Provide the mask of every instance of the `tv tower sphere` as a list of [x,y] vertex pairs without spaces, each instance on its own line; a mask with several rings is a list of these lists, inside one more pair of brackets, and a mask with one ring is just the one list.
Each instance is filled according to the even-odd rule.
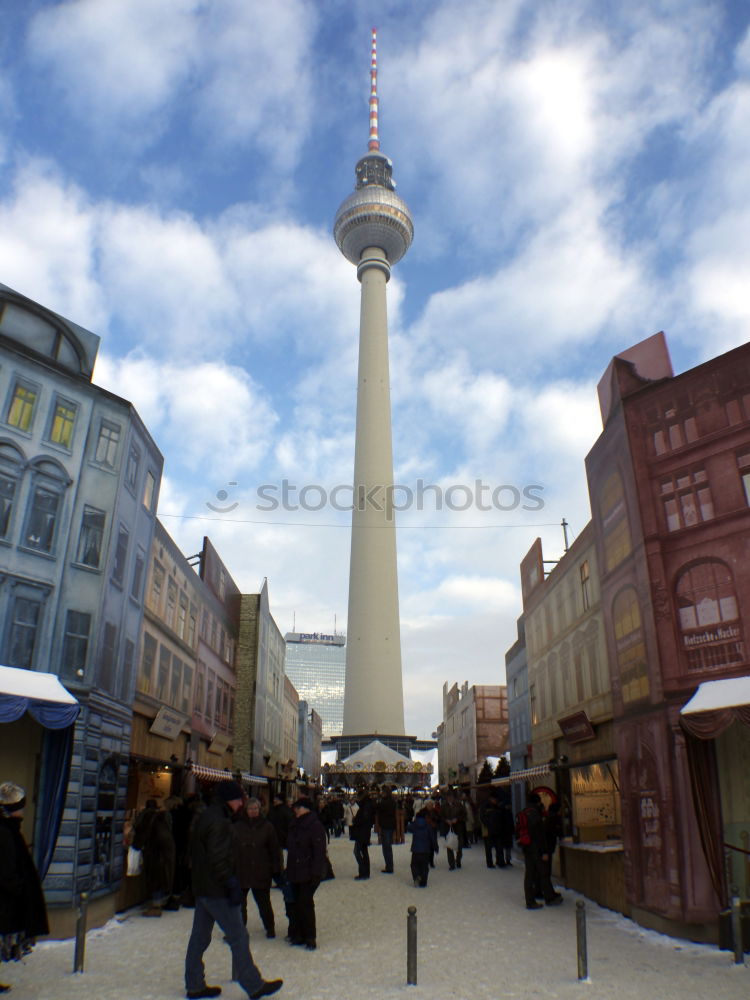
[[394,264],[402,258],[412,243],[414,230],[411,216],[407,205],[395,192],[390,159],[378,151],[372,151],[358,161],[355,171],[357,180],[355,191],[342,203],[335,217],[333,232],[337,244],[343,255],[353,264],[359,265],[363,251],[371,247],[377,247],[383,250],[389,264]]

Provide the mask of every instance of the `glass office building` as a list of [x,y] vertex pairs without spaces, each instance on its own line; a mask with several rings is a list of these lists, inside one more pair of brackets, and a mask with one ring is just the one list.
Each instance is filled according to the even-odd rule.
[[345,636],[333,634],[289,632],[285,635],[286,649],[286,674],[297,690],[300,698],[319,714],[322,720],[322,734],[324,738],[342,734],[346,662]]

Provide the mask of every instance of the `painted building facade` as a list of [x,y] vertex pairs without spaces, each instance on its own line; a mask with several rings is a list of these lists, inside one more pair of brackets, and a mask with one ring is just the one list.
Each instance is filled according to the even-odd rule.
[[[150,550],[163,463],[161,454],[130,402],[91,384],[99,337],[5,287],[0,285],[0,543],[3,569],[0,578],[1,660],[5,665],[56,673],[82,706],[74,731],[72,763],[59,836],[43,887],[56,925],[72,919],[79,892],[90,892],[93,911],[110,909],[122,872],[122,826],[124,817],[137,650],[140,636],[147,555]],[[41,748],[16,741],[10,726],[0,736],[4,759],[15,768],[17,755],[36,756]],[[36,840],[44,812],[35,801]]]
[[[620,766],[626,897],[631,912],[642,924],[677,930],[694,938],[715,937],[718,914],[728,901],[724,857],[709,866],[695,807],[686,733],[679,714],[702,682],[749,675],[746,636],[750,591],[750,345],[745,345],[675,377],[662,333],[615,357],[598,386],[604,429],[586,459],[596,550],[600,569],[602,609],[610,664],[616,751]],[[750,835],[750,796],[746,782],[732,780],[739,762],[749,759],[750,729],[739,722],[727,732],[723,754],[717,750],[712,763],[716,786],[743,788],[744,827],[734,824],[739,803],[715,801],[712,820],[728,843]]]
[[503,756],[508,746],[508,712],[506,687],[497,685],[471,685],[466,682],[459,688],[456,682],[449,688],[446,682],[443,687],[443,719],[437,730],[439,784],[472,784],[476,779],[486,756]]

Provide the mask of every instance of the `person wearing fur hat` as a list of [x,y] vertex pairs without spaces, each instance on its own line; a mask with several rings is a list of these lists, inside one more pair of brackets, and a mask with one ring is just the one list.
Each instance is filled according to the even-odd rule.
[[205,810],[196,817],[190,839],[190,852],[192,864],[192,884],[195,901],[193,924],[185,959],[186,997],[190,1000],[219,996],[221,987],[206,985],[203,956],[211,941],[214,924],[218,923],[232,951],[233,975],[252,1000],[276,993],[283,984],[283,979],[265,981],[254,963],[250,950],[248,934],[242,919],[241,906],[243,895],[238,875],[237,845],[232,830],[231,817],[244,805],[244,792],[236,781],[228,780],[218,783],[213,800]]
[[[26,799],[24,789],[11,781],[0,784],[0,957],[3,962],[22,959],[31,949],[37,937],[49,933],[46,908],[39,876],[21,831],[21,825]],[[8,992],[10,986],[0,984],[0,992]]]

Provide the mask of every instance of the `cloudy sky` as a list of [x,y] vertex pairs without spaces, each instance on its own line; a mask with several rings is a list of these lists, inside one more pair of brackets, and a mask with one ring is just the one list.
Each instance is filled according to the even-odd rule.
[[443,682],[500,683],[521,607],[517,564],[538,535],[550,560],[562,554],[562,517],[575,537],[590,517],[582,460],[601,429],[595,386],[612,355],[664,329],[677,372],[748,340],[750,321],[750,10],[745,0],[563,0],[43,0],[0,0],[0,280],[102,336],[95,381],[134,402],[166,458],[159,516],[185,553],[194,553],[208,533],[243,591],[255,591],[267,576],[273,613],[282,632],[346,630],[349,515],[330,506],[330,490],[352,478],[359,284],[330,236],[335,210],[354,187],[354,163],[367,150],[370,28],[379,27],[380,140],[415,222],[415,242],[388,284],[396,483],[404,485],[398,539],[407,732],[428,737],[441,719]]

